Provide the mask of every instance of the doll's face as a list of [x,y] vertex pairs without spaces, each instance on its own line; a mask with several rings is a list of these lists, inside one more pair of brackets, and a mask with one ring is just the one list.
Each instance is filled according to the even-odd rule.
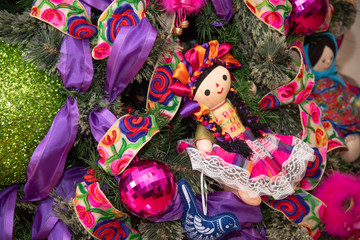
[[322,72],[328,70],[331,66],[334,60],[334,54],[332,50],[327,46],[326,45],[321,56],[317,63],[313,66],[313,68],[315,71]]
[[208,74],[198,88],[194,99],[200,103],[204,104],[207,107],[211,109],[224,101],[230,89],[231,85],[231,79],[229,71],[223,66],[218,66]]

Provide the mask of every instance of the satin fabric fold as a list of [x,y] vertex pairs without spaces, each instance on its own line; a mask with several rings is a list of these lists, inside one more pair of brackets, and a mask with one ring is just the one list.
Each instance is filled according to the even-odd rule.
[[93,64],[90,50],[89,41],[88,39],[76,39],[69,36],[65,36],[62,43],[60,52],[60,56],[57,67],[63,81],[64,86],[68,89],[73,89],[81,93],[86,92],[91,85],[93,77]]
[[[265,237],[259,234],[259,232],[251,227],[253,224],[261,222],[263,218],[259,206],[251,206],[244,203],[235,195],[233,193],[225,191],[218,191],[208,195],[207,208],[207,216],[213,216],[222,213],[227,212],[231,212],[235,214],[241,226],[241,230],[230,233],[226,235],[227,239],[236,240],[265,239]],[[180,194],[177,194],[172,206],[166,213],[162,215],[148,220],[155,222],[175,221],[176,220],[181,219],[184,209]],[[202,209],[201,196],[196,197],[198,206]]]
[[139,71],[147,58],[154,43],[157,35],[157,31],[149,22],[147,18],[143,18],[138,25],[128,26],[123,26],[120,30],[115,40],[108,60],[107,67],[106,83],[104,89],[104,96],[107,96],[112,103],[123,91]]
[[[233,0],[211,0],[214,7],[217,15],[218,15],[219,19],[222,19],[226,21],[227,22],[232,18],[233,14],[233,10],[232,6]],[[225,23],[219,22],[215,22],[211,25],[218,27],[225,25]]]
[[110,111],[105,108],[99,111],[95,110],[94,110],[90,113],[89,117],[89,121],[92,134],[98,143],[106,133],[111,126],[115,123],[117,119],[115,115]]
[[[58,63],[57,68],[63,81],[64,86],[68,89],[73,89],[77,92],[82,93],[87,91],[91,85],[93,77],[93,63],[90,48],[89,39],[76,39],[69,36],[65,36],[62,43],[60,51],[60,57]],[[87,4],[82,4],[89,16],[91,16],[91,7]]]
[[50,233],[47,237],[47,240],[71,240],[72,238],[72,233],[70,229],[68,228],[66,224],[60,221],[58,221]]
[[25,198],[22,201],[37,201],[46,198],[52,189],[56,186],[62,175],[64,170],[67,155],[75,140],[78,128],[78,119],[79,115],[77,103],[74,98],[68,97],[67,102],[59,111],[55,117],[51,126],[47,134],[34,151],[27,168],[27,181],[24,187]]
[[[50,236],[54,239],[71,239],[71,232],[66,225],[59,221],[54,212],[52,205],[54,201],[52,197],[48,197],[41,202],[35,215],[32,227],[32,239],[44,239]],[[57,194],[58,194],[67,201],[75,195],[76,186],[79,182],[83,181],[83,177],[86,171],[80,167],[76,167],[65,171],[61,181],[57,184],[56,189]],[[70,236],[70,238],[67,237]]]
[[3,190],[0,194],[0,227],[1,239],[6,240],[12,240],[13,228],[14,215],[16,200],[17,193],[19,186],[17,185],[13,185]]

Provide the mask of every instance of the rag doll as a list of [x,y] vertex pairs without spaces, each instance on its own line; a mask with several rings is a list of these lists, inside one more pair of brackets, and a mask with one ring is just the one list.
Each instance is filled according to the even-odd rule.
[[232,46],[226,43],[220,44],[214,40],[204,44],[196,46],[185,53],[185,60],[179,63],[172,76],[179,81],[171,86],[171,90],[176,94],[184,97],[185,102],[181,112],[181,116],[192,116],[198,123],[194,141],[184,141],[179,144],[179,150],[186,149],[190,156],[193,168],[218,181],[224,189],[233,192],[246,203],[257,206],[261,201],[260,195],[267,195],[279,199],[286,197],[294,192],[294,188],[304,175],[308,162],[314,160],[313,150],[305,143],[296,137],[274,134],[263,125],[257,122],[257,118],[252,116],[242,100],[231,86],[231,83],[234,79],[228,68],[240,67],[241,63],[228,53]]
[[337,50],[337,44],[334,36],[329,33],[323,33],[310,36],[305,39],[305,44],[304,49],[308,64],[312,69],[315,76],[315,85],[312,94],[318,103],[324,115],[322,119],[331,121],[334,127],[344,139],[348,149],[341,152],[342,159],[348,162],[354,162],[360,155],[360,120],[358,111],[358,107],[360,92],[359,88],[344,81],[338,74],[335,65]]

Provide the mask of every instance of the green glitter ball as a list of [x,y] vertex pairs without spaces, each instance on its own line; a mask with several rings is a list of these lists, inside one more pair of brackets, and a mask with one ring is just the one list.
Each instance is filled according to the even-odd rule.
[[66,96],[60,93],[62,88],[62,84],[61,80],[56,80],[48,76],[44,72],[38,71],[34,65],[25,63],[21,59],[21,52],[18,48],[10,46],[0,41],[0,177],[0,185],[8,185],[16,183],[21,183],[26,181],[26,169],[33,152],[36,147],[45,136],[57,112],[66,101]]

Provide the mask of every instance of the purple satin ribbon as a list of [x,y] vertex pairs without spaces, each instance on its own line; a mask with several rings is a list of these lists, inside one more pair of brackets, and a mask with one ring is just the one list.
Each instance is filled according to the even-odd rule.
[[80,0],[80,2],[88,4],[88,5],[93,7],[97,9],[102,11],[102,12],[111,4],[113,0]]
[[27,181],[24,187],[25,198],[21,200],[28,201],[37,201],[45,198],[57,184],[63,173],[67,155],[75,140],[78,127],[78,120],[79,114],[76,100],[74,98],[68,97],[67,102],[59,111],[55,117],[51,126],[47,134],[34,151],[27,168]]
[[3,190],[0,194],[0,227],[1,239],[6,240],[12,240],[13,227],[14,215],[16,201],[16,197],[19,186],[17,185],[13,185]]
[[114,114],[110,111],[105,108],[100,111],[93,110],[90,114],[89,117],[89,121],[92,134],[96,140],[98,143],[106,133],[111,126],[115,123],[117,119]]
[[57,68],[60,74],[63,81],[64,86],[68,89],[73,89],[82,93],[88,90],[91,85],[93,76],[93,64],[91,55],[90,51],[89,40],[87,39],[76,39],[69,36],[65,36],[62,43],[60,52],[61,54],[58,63]]
[[[93,76],[93,65],[91,53],[89,43],[89,39],[76,39],[69,36],[65,36],[62,43],[60,51],[60,56],[57,67],[63,81],[64,86],[68,89],[73,89],[81,93],[86,92],[91,85]],[[91,8],[88,4],[82,4],[90,17],[91,14]]]
[[58,221],[52,230],[47,237],[47,240],[71,240],[72,238],[72,234],[71,230],[67,227],[67,225],[60,221]]
[[[265,239],[265,237],[260,235],[258,231],[257,231],[250,227],[255,223],[261,222],[263,218],[259,206],[251,206],[244,203],[234,194],[230,192],[224,191],[218,191],[208,195],[207,208],[208,213],[206,214],[209,216],[213,216],[222,213],[227,212],[231,212],[235,214],[241,226],[241,230],[232,232],[231,234],[226,235],[227,238],[232,240],[239,239],[243,240],[252,239]],[[178,193],[171,208],[164,214],[155,218],[149,219],[148,220],[155,222],[175,221],[181,218],[183,213],[183,205],[180,194]],[[202,209],[201,196],[197,196],[197,203],[201,210]]]
[[[217,14],[219,18],[224,20],[227,22],[232,18],[233,14],[233,10],[232,6],[233,0],[211,0],[215,9],[216,13]],[[215,22],[211,24],[217,27],[225,25],[224,23],[220,22]]]
[[147,58],[154,43],[157,35],[157,30],[151,25],[146,17],[142,19],[138,25],[128,26],[123,26],[120,30],[115,40],[108,60],[106,81],[104,89],[110,100],[110,102],[114,101],[123,91],[139,71]]
[[[46,199],[42,200],[35,215],[32,227],[32,239],[45,239],[46,237],[54,239],[71,239],[71,232],[66,225],[59,221],[55,214],[53,210],[52,205],[54,201],[52,197],[47,197]],[[61,181],[60,180],[56,187],[56,192],[63,198],[67,201],[71,199],[75,194],[76,187],[77,183],[83,181],[83,176],[85,175],[86,171],[80,167],[76,167],[65,171]]]

